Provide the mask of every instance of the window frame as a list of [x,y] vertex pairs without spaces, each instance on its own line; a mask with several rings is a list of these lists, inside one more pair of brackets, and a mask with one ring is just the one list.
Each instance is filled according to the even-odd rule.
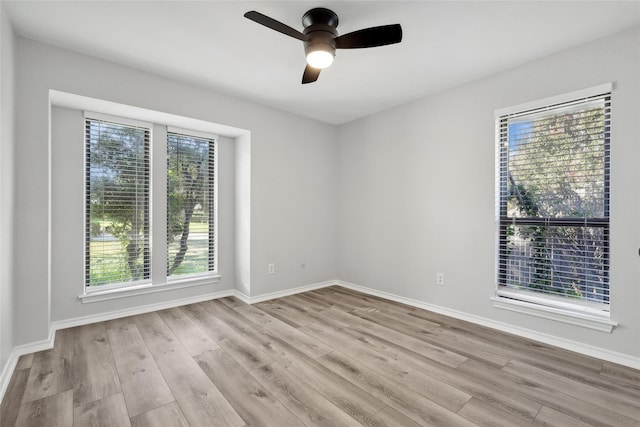
[[[495,187],[496,191],[495,198],[496,207],[495,224],[495,294],[491,299],[496,307],[601,330],[610,331],[618,323],[610,321],[610,311],[603,309],[605,304],[592,304],[580,298],[575,304],[569,299],[526,290],[510,290],[503,285],[506,271],[501,264],[501,256],[506,250],[504,236],[508,226],[515,223],[519,225],[576,226],[586,226],[604,228],[607,248],[610,248],[610,164],[605,166],[605,184],[604,207],[605,213],[603,218],[523,218],[516,220],[506,214],[507,199],[502,192],[506,182],[508,169],[504,163],[505,157],[509,155],[509,146],[504,144],[505,135],[501,135],[501,129],[510,116],[514,117],[533,111],[551,111],[564,104],[584,101],[597,96],[606,96],[605,103],[609,103],[613,92],[613,84],[608,83],[582,90],[501,109],[495,111],[496,182]],[[605,154],[607,157],[610,151],[610,126],[606,129]],[[607,264],[609,267],[610,251],[607,251]],[[609,303],[612,289],[609,287]]]
[[[209,188],[212,195],[211,208],[213,212],[210,212],[210,221],[213,221],[212,225],[213,229],[210,229],[209,244],[209,250],[213,250],[213,269],[206,272],[170,276],[167,271],[166,277],[167,283],[173,284],[205,279],[218,276],[218,156],[219,152],[218,147],[219,136],[211,133],[170,126],[166,126],[166,136],[167,145],[164,149],[167,164],[168,160],[168,134],[171,133],[209,140],[210,144],[213,148],[213,164],[209,166],[213,168],[213,188]],[[165,266],[168,266],[168,237],[165,244],[165,249],[167,253]],[[168,212],[167,194],[165,194],[165,210]],[[168,214],[167,216],[167,235],[168,236]],[[168,172],[168,168],[165,172]]]
[[[218,135],[202,131],[176,127],[158,122],[149,122],[121,116],[89,111],[84,111],[83,124],[83,178],[84,182],[83,201],[83,219],[84,275],[81,293],[78,297],[83,303],[87,303],[171,290],[217,283],[221,278],[218,269],[219,264],[218,245]],[[94,286],[90,286],[86,278],[88,230],[90,218],[87,208],[87,182],[88,176],[86,126],[87,120],[99,120],[112,123],[145,128],[149,133],[148,153],[149,157],[149,250],[149,278],[133,282],[124,282]],[[214,250],[213,257],[214,270],[192,275],[168,276],[167,271],[168,248],[167,231],[167,215],[168,207],[166,189],[167,159],[167,136],[169,131],[212,140],[214,145],[213,172],[214,187],[213,192],[213,246]],[[161,233],[165,239],[158,239]],[[161,214],[158,210],[165,211]]]
[[[83,167],[84,181],[83,205],[84,243],[83,241],[84,252],[84,263],[85,273],[83,286],[85,294],[91,294],[102,291],[106,291],[111,292],[119,289],[145,287],[152,283],[153,258],[152,253],[153,218],[152,214],[153,198],[152,186],[153,176],[153,141],[154,135],[152,123],[123,117],[107,115],[102,113],[90,112],[85,111],[83,119],[84,138],[83,151],[84,169]],[[87,237],[90,233],[90,216],[88,207],[87,192],[88,181],[87,178],[89,157],[86,130],[88,120],[102,121],[119,125],[146,129],[148,134],[148,138],[146,150],[148,153],[148,159],[149,187],[146,191],[148,196],[148,249],[148,267],[149,271],[148,276],[141,280],[126,282],[121,282],[92,286],[88,283],[87,278],[88,258],[89,254]]]

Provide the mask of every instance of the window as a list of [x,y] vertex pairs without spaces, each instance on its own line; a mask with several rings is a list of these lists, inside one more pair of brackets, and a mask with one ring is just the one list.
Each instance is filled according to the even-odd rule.
[[498,296],[569,310],[605,315],[609,310],[609,192],[610,170],[610,89],[585,96],[497,115],[497,175],[498,249],[497,272]]
[[167,276],[205,273],[215,270],[214,190],[215,186],[215,143],[213,139],[203,138],[172,132],[168,132],[167,157],[168,166],[167,183],[168,253]]
[[146,124],[87,112],[85,119],[85,294],[141,286],[166,285],[171,277],[182,282],[209,279],[216,276],[216,201],[215,182],[216,143],[213,136],[187,130],[177,130],[160,125]]
[[85,187],[86,195],[85,282],[87,286],[97,286],[117,284],[127,282],[139,282],[150,278],[150,224],[149,220],[150,202],[149,194],[150,184],[150,129],[93,119],[87,119],[85,123],[86,151],[86,174]]

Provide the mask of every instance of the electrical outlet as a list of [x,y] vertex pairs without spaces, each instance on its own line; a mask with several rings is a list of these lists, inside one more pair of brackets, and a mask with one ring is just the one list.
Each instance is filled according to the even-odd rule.
[[436,275],[436,284],[442,286],[446,285],[445,284],[445,280],[444,273],[440,272],[439,271]]
[[275,264],[268,264],[268,274],[275,274]]

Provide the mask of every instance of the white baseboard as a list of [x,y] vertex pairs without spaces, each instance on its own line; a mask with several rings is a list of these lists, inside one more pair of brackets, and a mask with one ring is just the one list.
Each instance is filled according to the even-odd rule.
[[19,359],[23,355],[49,349],[53,347],[55,332],[51,327],[49,330],[49,335],[47,339],[14,347],[0,375],[0,402],[1,402],[8,387],[10,381]]
[[309,291],[323,288],[339,284],[337,280],[331,280],[329,281],[321,282],[280,291],[264,294],[257,296],[249,296],[237,290],[235,292],[235,296],[242,301],[248,304],[253,304],[274,299],[288,296]]
[[640,369],[640,358],[598,347],[574,341],[543,333],[478,316],[413,299],[404,297],[343,281],[337,279],[336,284],[343,287],[374,296],[383,298],[455,318],[519,336],[589,356],[636,369]]
[[16,366],[19,357],[15,351],[12,351],[5,365],[0,374],[0,401],[1,403],[8,386],[11,378]]

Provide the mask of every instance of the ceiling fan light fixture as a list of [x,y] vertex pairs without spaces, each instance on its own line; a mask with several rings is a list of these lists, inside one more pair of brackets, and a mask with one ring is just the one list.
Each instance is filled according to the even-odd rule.
[[316,49],[308,51],[306,58],[308,65],[314,68],[323,69],[329,67],[333,62],[334,57],[334,53],[328,49]]
[[402,29],[400,24],[395,24],[365,28],[339,36],[337,29],[339,20],[336,13],[326,8],[314,8],[309,10],[303,15],[302,22],[305,29],[301,32],[268,16],[262,14],[256,11],[250,11],[243,14],[246,18],[266,27],[303,42],[305,50],[307,64],[302,77],[302,85],[317,81],[321,70],[330,66],[334,60],[336,49],[355,49],[375,47],[398,43],[402,41]]

